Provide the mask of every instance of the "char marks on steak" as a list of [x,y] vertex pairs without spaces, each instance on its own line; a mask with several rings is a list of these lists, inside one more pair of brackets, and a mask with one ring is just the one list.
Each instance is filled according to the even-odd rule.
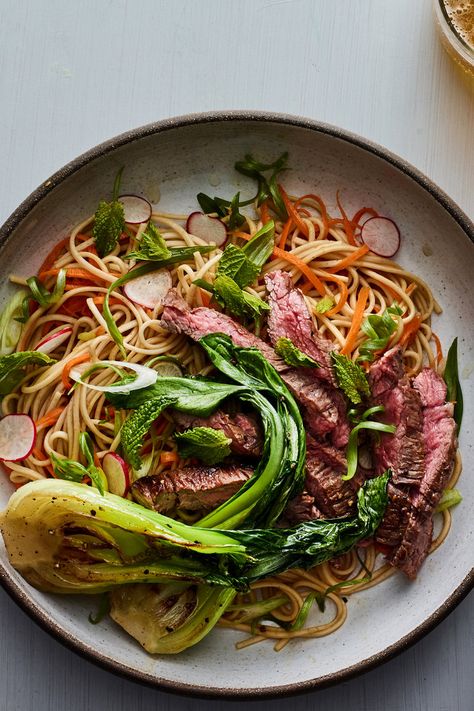
[[239,455],[257,457],[261,455],[263,444],[262,431],[257,419],[254,415],[242,413],[228,414],[220,410],[218,410],[209,417],[200,417],[176,411],[173,412],[173,419],[181,431],[197,427],[208,427],[222,431],[231,441],[230,448],[233,453]]
[[191,466],[161,474],[143,477],[134,482],[131,488],[132,497],[139,503],[148,508],[163,514],[168,514],[181,510],[193,512],[203,512],[211,510],[223,503],[236,493],[254,472],[251,468],[234,465],[221,466],[214,467]]
[[330,354],[334,347],[333,343],[319,334],[313,327],[313,323],[302,292],[293,286],[290,274],[279,270],[265,275],[265,282],[268,293],[268,302],[271,308],[268,320],[268,332],[271,342],[275,346],[278,340],[283,337],[290,339],[296,347],[304,353],[318,362],[320,366],[315,372],[318,378],[328,381],[335,386],[336,382],[334,376]]
[[347,461],[343,452],[332,446],[320,442],[307,435],[307,452],[305,490],[314,497],[314,504],[325,518],[335,518],[348,516],[354,513],[356,508],[356,486],[354,481],[344,481],[341,476],[347,471]]

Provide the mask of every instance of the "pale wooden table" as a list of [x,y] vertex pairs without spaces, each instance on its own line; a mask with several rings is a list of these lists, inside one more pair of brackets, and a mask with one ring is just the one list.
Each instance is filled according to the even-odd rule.
[[[29,192],[64,163],[95,144],[129,128],[172,115],[205,110],[239,108],[265,109],[304,115],[344,127],[380,143],[412,162],[448,192],[472,218],[474,214],[474,87],[462,79],[442,51],[435,33],[429,0],[131,0],[0,0],[0,218],[2,222]],[[224,707],[224,702],[210,702],[174,697],[121,680],[79,658],[42,632],[0,591],[0,711],[152,710],[158,707],[185,710]],[[253,708],[344,709],[371,711],[471,711],[474,707],[473,643],[474,601],[472,595],[439,627],[415,647],[379,669],[339,687],[290,700],[259,702]]]

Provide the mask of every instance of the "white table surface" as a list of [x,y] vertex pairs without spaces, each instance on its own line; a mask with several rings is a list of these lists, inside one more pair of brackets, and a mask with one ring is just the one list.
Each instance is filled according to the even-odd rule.
[[[344,127],[386,146],[418,167],[450,194],[470,217],[474,217],[474,84],[463,79],[443,52],[435,32],[430,0],[4,0],[0,0],[0,222],[4,221],[22,199],[60,166],[99,142],[127,129],[170,116],[204,110],[250,108],[300,114]],[[37,627],[0,591],[0,711],[58,710],[144,711],[157,708],[186,710],[224,707],[226,702],[211,702],[175,697],[122,680],[76,656]],[[474,709],[473,640],[474,596],[469,597],[441,625],[417,645],[379,669],[340,686],[293,699],[255,702],[254,708],[395,710],[468,711]]]

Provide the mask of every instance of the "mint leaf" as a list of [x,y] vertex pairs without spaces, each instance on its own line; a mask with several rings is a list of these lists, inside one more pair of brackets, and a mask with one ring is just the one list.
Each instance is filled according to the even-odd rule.
[[5,395],[13,391],[22,379],[24,375],[24,368],[29,365],[51,365],[57,361],[38,351],[24,351],[8,354],[0,358],[0,396]]
[[339,386],[353,404],[357,404],[361,403],[363,398],[370,396],[370,390],[367,378],[365,373],[361,367],[345,356],[332,352],[331,354],[333,362],[335,375]]
[[374,360],[376,351],[383,351],[386,347],[391,336],[396,330],[398,323],[392,316],[401,316],[402,310],[395,304],[386,309],[381,315],[369,315],[363,322],[360,329],[366,334],[367,338],[359,348],[359,355],[358,360],[370,362]]
[[266,302],[257,297],[242,290],[238,284],[231,278],[227,276],[218,276],[215,280],[213,287],[214,293],[218,301],[232,313],[241,317],[246,317],[257,320],[266,312],[271,309]]
[[334,307],[335,303],[333,298],[329,296],[326,296],[319,300],[314,309],[318,313],[323,314],[330,310]]
[[219,262],[217,272],[217,276],[225,276],[230,277],[242,288],[254,282],[273,250],[274,246],[274,223],[271,221],[265,225],[241,248],[233,244],[227,245]]
[[142,440],[149,430],[154,421],[166,407],[174,404],[175,399],[164,396],[153,398],[146,402],[139,407],[125,420],[120,433],[120,439],[125,459],[136,471],[140,468],[142,463],[139,451],[142,445]]
[[170,258],[171,252],[167,246],[165,241],[154,224],[151,221],[142,235],[137,249],[126,255],[127,260],[132,258],[143,261],[155,261]]
[[275,351],[288,365],[296,367],[320,367],[320,365],[312,358],[308,356],[296,347],[289,338],[282,337],[277,340],[275,347]]
[[100,201],[95,215],[92,233],[99,256],[103,257],[112,251],[115,247],[125,227],[124,210],[123,205],[118,200],[121,178],[123,167],[118,172],[114,182],[112,202],[108,202],[104,200]]
[[212,465],[221,461],[231,453],[230,445],[232,440],[226,437],[224,433],[220,430],[207,427],[197,427],[181,433],[176,433],[175,438],[177,442],[180,455],[184,458],[195,457],[208,465]]

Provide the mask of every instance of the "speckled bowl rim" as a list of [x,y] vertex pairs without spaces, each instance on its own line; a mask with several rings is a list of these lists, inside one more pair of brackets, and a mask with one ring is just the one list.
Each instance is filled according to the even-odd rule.
[[[151,674],[139,671],[98,652],[60,627],[53,619],[40,609],[21,586],[17,584],[6,567],[0,562],[0,581],[13,600],[41,627],[70,649],[107,670],[134,681],[173,693],[211,699],[252,700],[283,697],[317,690],[348,680],[371,670],[409,648],[434,628],[453,611],[474,586],[474,568],[464,579],[452,594],[421,624],[399,640],[382,651],[342,670],[314,679],[289,685],[268,687],[264,689],[204,687],[177,682],[155,677]],[[437,200],[459,225],[474,244],[474,224],[446,193],[408,162],[379,145],[343,129],[307,118],[265,111],[241,111],[237,110],[188,114],[148,124],[126,132],[94,147],[67,164],[54,174],[27,197],[11,215],[0,229],[0,248],[4,245],[13,231],[30,211],[36,205],[59,184],[87,164],[125,145],[154,134],[197,124],[247,121],[261,123],[274,123],[307,129],[343,140],[381,158],[408,176]]]

